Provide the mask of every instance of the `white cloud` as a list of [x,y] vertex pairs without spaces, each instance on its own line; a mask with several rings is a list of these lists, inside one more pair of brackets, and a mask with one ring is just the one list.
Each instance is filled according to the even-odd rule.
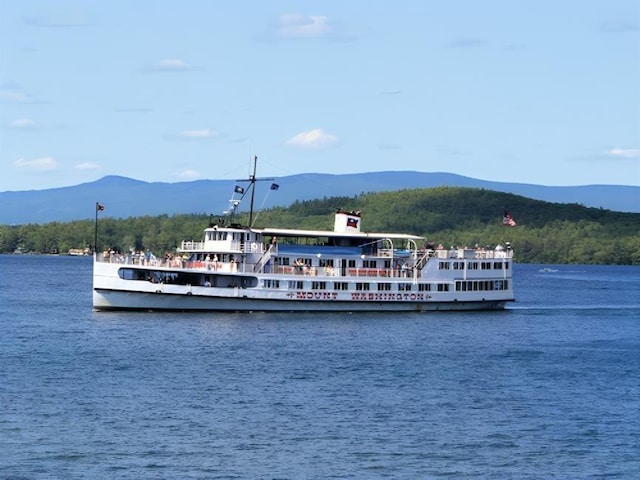
[[36,127],[36,123],[32,120],[28,118],[21,118],[13,121],[8,124],[9,128],[20,129],[30,129]]
[[23,17],[23,21],[28,25],[34,27],[83,27],[93,25],[87,13],[82,11],[69,11],[53,10],[35,15],[31,15]]
[[92,162],[84,162],[76,165],[73,167],[77,170],[84,170],[82,171],[91,170],[95,170],[99,168],[98,165]]
[[617,157],[626,158],[640,158],[640,149],[631,149],[613,148],[607,152],[608,155]]
[[189,130],[183,131],[178,135],[182,138],[197,139],[204,139],[213,138],[218,136],[218,132],[209,128],[205,128],[198,130]]
[[285,142],[286,145],[294,147],[312,149],[321,149],[330,147],[334,145],[338,142],[338,138],[333,135],[325,133],[320,127],[316,129],[313,129],[307,132],[301,132]]
[[199,178],[201,174],[197,171],[192,169],[187,169],[183,171],[176,174],[176,177],[189,180]]
[[601,31],[607,33],[634,33],[640,31],[640,27],[636,21],[630,20],[617,20],[611,21],[603,22],[600,26]]
[[30,171],[52,171],[58,169],[58,162],[51,157],[43,157],[37,159],[31,160],[19,159],[14,162],[14,165],[18,168]]
[[154,70],[165,71],[185,71],[194,70],[195,68],[187,62],[183,60],[174,58],[172,59],[163,59],[156,63],[153,68]]
[[482,47],[487,43],[483,39],[472,37],[461,37],[451,41],[449,44],[449,47],[456,48],[473,48]]
[[279,36],[289,38],[309,38],[326,36],[331,33],[333,29],[326,16],[309,16],[296,13],[286,14],[279,17],[277,27],[277,32]]
[[0,89],[0,101],[4,103],[38,103],[35,99],[29,95],[18,89],[5,89]]

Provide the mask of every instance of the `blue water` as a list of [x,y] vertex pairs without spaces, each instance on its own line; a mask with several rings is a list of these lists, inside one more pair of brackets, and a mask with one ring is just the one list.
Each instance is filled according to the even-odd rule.
[[0,479],[58,479],[371,478],[640,478],[640,267],[552,266],[553,272],[541,272],[541,265],[515,265],[517,301],[505,312],[400,314],[226,314],[93,312],[91,308],[91,260],[86,258],[0,255]]

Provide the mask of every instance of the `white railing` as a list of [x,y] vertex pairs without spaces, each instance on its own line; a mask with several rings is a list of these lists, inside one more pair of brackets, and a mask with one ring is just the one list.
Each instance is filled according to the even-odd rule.
[[205,242],[201,241],[182,241],[180,249],[183,250],[189,250],[187,251],[196,250],[204,250],[204,248]]

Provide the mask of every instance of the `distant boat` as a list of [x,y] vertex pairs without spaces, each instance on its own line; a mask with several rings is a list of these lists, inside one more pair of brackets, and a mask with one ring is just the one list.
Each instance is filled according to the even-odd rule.
[[90,250],[88,248],[82,249],[73,249],[73,248],[68,250],[68,255],[71,256],[90,256],[91,254]]
[[[95,309],[227,311],[392,311],[480,310],[501,309],[514,299],[512,275],[513,269],[513,252],[509,245],[488,249],[446,248],[427,245],[424,237],[402,233],[368,233],[361,231],[362,212],[337,210],[333,230],[311,230],[251,227],[227,222],[224,218],[204,230],[204,241],[183,241],[176,252],[157,258],[149,252],[142,254],[107,251],[95,254],[93,273],[93,305]],[[255,163],[254,174],[248,180],[250,190],[255,187]],[[236,192],[245,192],[244,188],[236,186]],[[240,203],[234,200],[231,211]]]

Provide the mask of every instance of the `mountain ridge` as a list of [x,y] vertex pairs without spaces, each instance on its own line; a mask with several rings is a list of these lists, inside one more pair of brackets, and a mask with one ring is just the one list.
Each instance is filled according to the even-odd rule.
[[[102,214],[120,218],[149,215],[193,213],[206,213],[218,215],[226,209],[235,185],[246,185],[232,180],[199,180],[187,182],[149,182],[116,175],[108,175],[97,180],[72,186],[38,190],[0,192],[0,224],[18,224],[58,222],[94,218],[96,201],[102,203],[107,208]],[[277,191],[270,190],[270,182],[257,182],[255,208],[267,208],[290,205],[294,201],[336,196],[355,196],[362,193],[447,186],[479,188],[515,194],[555,203],[575,203],[590,207],[623,212],[640,213],[640,187],[619,185],[551,186],[481,180],[445,172],[383,171],[345,174],[304,173],[281,177],[274,181],[280,186]],[[248,210],[248,203],[242,206]]]

